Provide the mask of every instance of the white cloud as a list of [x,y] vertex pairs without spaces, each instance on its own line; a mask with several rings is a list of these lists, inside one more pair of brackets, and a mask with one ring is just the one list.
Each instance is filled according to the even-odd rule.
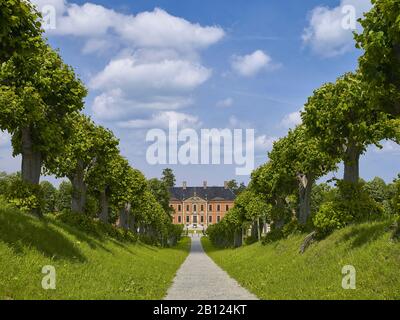
[[258,152],[264,152],[271,151],[273,147],[274,142],[279,138],[275,137],[269,137],[265,135],[260,135],[262,136],[257,136],[255,140],[255,151]]
[[272,58],[261,50],[257,50],[251,54],[243,56],[234,56],[232,60],[232,67],[234,71],[243,76],[248,77],[254,76],[262,70],[266,68],[271,65]]
[[124,38],[132,42],[141,47],[166,48],[171,48],[187,50],[188,49],[196,49],[205,48],[219,41],[224,36],[224,32],[221,28],[213,26],[203,27],[198,24],[191,23],[182,18],[172,16],[162,9],[157,8],[151,12],[143,12],[123,20],[121,24],[116,27],[118,33]]
[[91,38],[98,38],[107,35],[111,35],[115,36],[115,40],[122,41],[133,48],[171,48],[175,50],[186,51],[191,51],[206,48],[222,39],[225,34],[224,30],[217,26],[202,26],[197,23],[192,23],[182,18],[171,15],[162,9],[156,8],[152,11],[142,12],[135,15],[131,15],[123,14],[96,4],[90,3],[85,3],[82,5],[71,3],[61,0],[33,0],[40,10],[46,5],[53,5],[56,9],[56,29],[47,31],[51,35],[66,35]]
[[103,120],[117,120],[129,118],[140,113],[150,114],[157,110],[172,111],[193,104],[192,92],[211,77],[212,70],[202,65],[200,55],[201,51],[221,40],[225,34],[224,30],[218,26],[203,26],[172,15],[162,9],[156,8],[152,11],[141,12],[137,14],[124,14],[97,4],[87,2],[81,5],[68,2],[64,0],[34,0],[40,11],[47,5],[52,5],[56,10],[56,28],[47,30],[48,36],[71,36],[86,39],[82,50],[83,54],[119,53],[99,72],[90,81],[89,87],[97,92],[92,107],[95,116]]
[[158,94],[165,92],[186,92],[192,90],[207,80],[211,76],[211,71],[200,65],[188,61],[178,60],[166,60],[150,63],[142,63],[133,56],[124,58],[111,61],[104,70],[94,77],[91,81],[90,86],[95,89],[112,89],[116,87],[127,90],[132,89],[139,92],[146,92],[157,90]]
[[383,153],[400,154],[400,145],[394,142],[395,141],[386,140],[382,142],[381,143],[382,149],[379,148],[375,146],[373,147],[373,151],[376,153]]
[[122,128],[139,129],[146,129],[155,128],[168,129],[170,123],[177,123],[179,128],[195,128],[200,126],[201,124],[198,117],[184,113],[177,112],[173,111],[168,111],[164,112],[160,112],[154,115],[148,119],[139,119],[120,122],[119,121],[118,126]]
[[0,132],[0,148],[2,148],[9,147],[11,143],[11,136],[7,132],[1,131]]
[[90,88],[98,92],[92,106],[95,116],[104,120],[115,120],[132,116],[138,112],[154,112],[154,110],[174,110],[188,106],[194,101],[191,95],[194,90],[210,78],[212,70],[202,65],[200,55],[200,51],[221,40],[225,34],[224,30],[217,26],[203,26],[172,15],[161,9],[156,8],[152,11],[142,12],[135,15],[123,14],[96,4],[88,3],[80,5],[61,0],[35,0],[40,10],[45,5],[54,5],[57,13],[56,29],[47,31],[49,36],[69,36],[80,37],[86,40],[82,50],[83,54],[119,53],[99,72],[90,81]]
[[66,14],[58,17],[57,19],[56,28],[52,33],[63,35],[81,36],[90,37],[104,35],[110,30],[119,24],[119,23],[124,16],[102,6],[90,3],[86,3],[81,6],[76,4],[68,4]]
[[226,107],[231,107],[233,104],[234,100],[231,98],[227,98],[217,102],[216,105],[217,107],[228,108]]
[[66,1],[64,0],[31,0],[32,3],[36,6],[39,11],[41,11],[47,7],[45,6],[50,6],[56,9],[57,16],[61,16],[66,10]]
[[83,48],[82,49],[82,53],[85,54],[100,53],[104,53],[108,51],[113,48],[113,44],[111,40],[109,39],[89,39],[85,44]]
[[293,128],[302,123],[301,115],[300,111],[298,112],[294,112],[287,115],[283,118],[280,124],[282,127],[288,129]]
[[133,97],[128,95],[120,89],[113,89],[105,92],[95,97],[92,107],[95,116],[99,119],[110,121],[124,119],[132,117],[136,117],[139,113],[147,112],[151,112],[155,110],[176,110],[191,105],[193,100],[184,96],[164,96],[144,97],[136,99]]
[[361,26],[355,21],[359,18],[362,17],[363,13],[367,11],[371,8],[370,0],[342,0],[338,7],[332,8],[321,6],[315,8],[310,12],[309,25],[304,31],[302,37],[304,44],[310,46],[315,53],[324,57],[330,57],[342,54],[354,48],[353,32]]
[[198,63],[186,60],[156,60],[150,62],[134,55],[131,55],[126,57],[113,60],[98,74],[91,80],[90,85],[92,89],[104,91],[95,98],[93,105],[93,111],[98,118],[109,120],[129,116],[138,111],[173,110],[187,106],[192,103],[192,98],[188,97],[191,92],[206,81],[211,75],[211,71]]

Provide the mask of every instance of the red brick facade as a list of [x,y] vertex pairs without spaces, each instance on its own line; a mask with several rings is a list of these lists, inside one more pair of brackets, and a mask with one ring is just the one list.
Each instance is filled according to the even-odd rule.
[[185,183],[182,188],[172,188],[170,206],[174,209],[173,220],[173,224],[183,224],[186,228],[201,229],[206,229],[209,225],[214,224],[220,221],[233,206],[234,202],[234,194],[226,187],[207,187],[205,183],[203,187],[196,187],[186,188]]

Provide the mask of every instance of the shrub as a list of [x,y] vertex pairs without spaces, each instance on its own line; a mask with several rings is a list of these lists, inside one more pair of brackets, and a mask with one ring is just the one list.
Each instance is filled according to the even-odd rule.
[[219,223],[212,225],[207,228],[207,236],[208,234],[210,240],[213,244],[214,246],[222,248],[233,247],[234,245],[235,231],[236,231],[235,227],[228,223],[226,219],[224,217]]
[[395,192],[394,196],[392,200],[392,205],[394,213],[395,214],[399,216],[400,216],[400,176],[399,179],[395,180],[394,184],[395,186]]
[[282,228],[274,228],[268,233],[266,235],[262,240],[262,244],[268,244],[279,240],[283,238],[284,238],[284,234],[282,230]]
[[168,245],[171,246],[175,246],[180,240],[181,239],[184,228],[184,225],[175,225],[171,223],[168,227]]
[[284,237],[288,237],[289,235],[294,233],[298,231],[301,231],[303,227],[299,224],[297,219],[292,219],[289,223],[285,224],[282,228],[282,233]]
[[249,236],[245,238],[244,241],[245,245],[250,245],[257,242],[258,240],[258,238],[254,236]]
[[131,232],[126,230],[120,229],[110,224],[107,224],[100,221],[96,221],[86,215],[73,213],[66,211],[56,216],[59,221],[77,228],[85,233],[90,234],[96,237],[104,237],[105,235],[116,240],[123,242],[137,242],[137,236]]
[[11,204],[22,211],[28,213],[34,213],[39,214],[43,213],[46,205],[43,193],[41,187],[38,185],[31,184],[23,181],[20,175],[14,175],[10,177],[4,195],[10,204]]
[[331,201],[323,203],[313,219],[314,226],[317,230],[319,236],[324,236],[336,229],[342,228],[352,222],[360,222],[368,220],[373,220],[382,217],[383,211],[382,206],[372,199],[363,187],[363,183],[352,184],[341,181],[337,181],[338,192],[335,198]]
[[328,202],[323,204],[322,204],[319,210],[315,216],[313,222],[320,236],[324,236],[329,234],[332,230],[343,228],[347,224],[352,221],[352,216],[347,212],[343,210],[337,205],[333,202]]

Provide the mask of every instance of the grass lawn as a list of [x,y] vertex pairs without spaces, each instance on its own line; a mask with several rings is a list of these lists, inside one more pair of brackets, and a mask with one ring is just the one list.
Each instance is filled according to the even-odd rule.
[[[400,299],[400,242],[395,243],[389,240],[389,234],[387,230],[391,222],[376,222],[351,226],[335,232],[325,240],[312,244],[303,255],[297,253],[305,235],[295,235],[272,244],[262,245],[258,243],[236,249],[217,249],[213,247],[208,238],[202,238],[203,246],[211,258],[241,284],[262,299]],[[353,265],[356,269],[356,290],[344,290],[341,285],[343,277],[341,270],[344,265]]]
[[[175,247],[163,249],[140,244],[121,243],[109,238],[101,239],[89,236],[52,218],[41,220],[20,213],[13,209],[0,206],[0,299],[162,299],[170,285],[177,270],[188,254],[191,239],[185,238]],[[56,270],[56,290],[44,290],[41,285],[42,279],[45,275],[41,273],[44,265],[53,265]]]

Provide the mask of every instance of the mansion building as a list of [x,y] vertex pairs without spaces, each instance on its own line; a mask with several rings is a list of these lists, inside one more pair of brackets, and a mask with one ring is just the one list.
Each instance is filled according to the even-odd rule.
[[170,205],[173,210],[173,224],[183,224],[188,229],[196,229],[205,230],[209,225],[218,223],[233,206],[236,195],[228,188],[228,184],[226,181],[223,187],[208,187],[206,180],[201,187],[187,187],[187,183],[184,181],[182,187],[174,187],[170,189],[171,198],[170,199]]

